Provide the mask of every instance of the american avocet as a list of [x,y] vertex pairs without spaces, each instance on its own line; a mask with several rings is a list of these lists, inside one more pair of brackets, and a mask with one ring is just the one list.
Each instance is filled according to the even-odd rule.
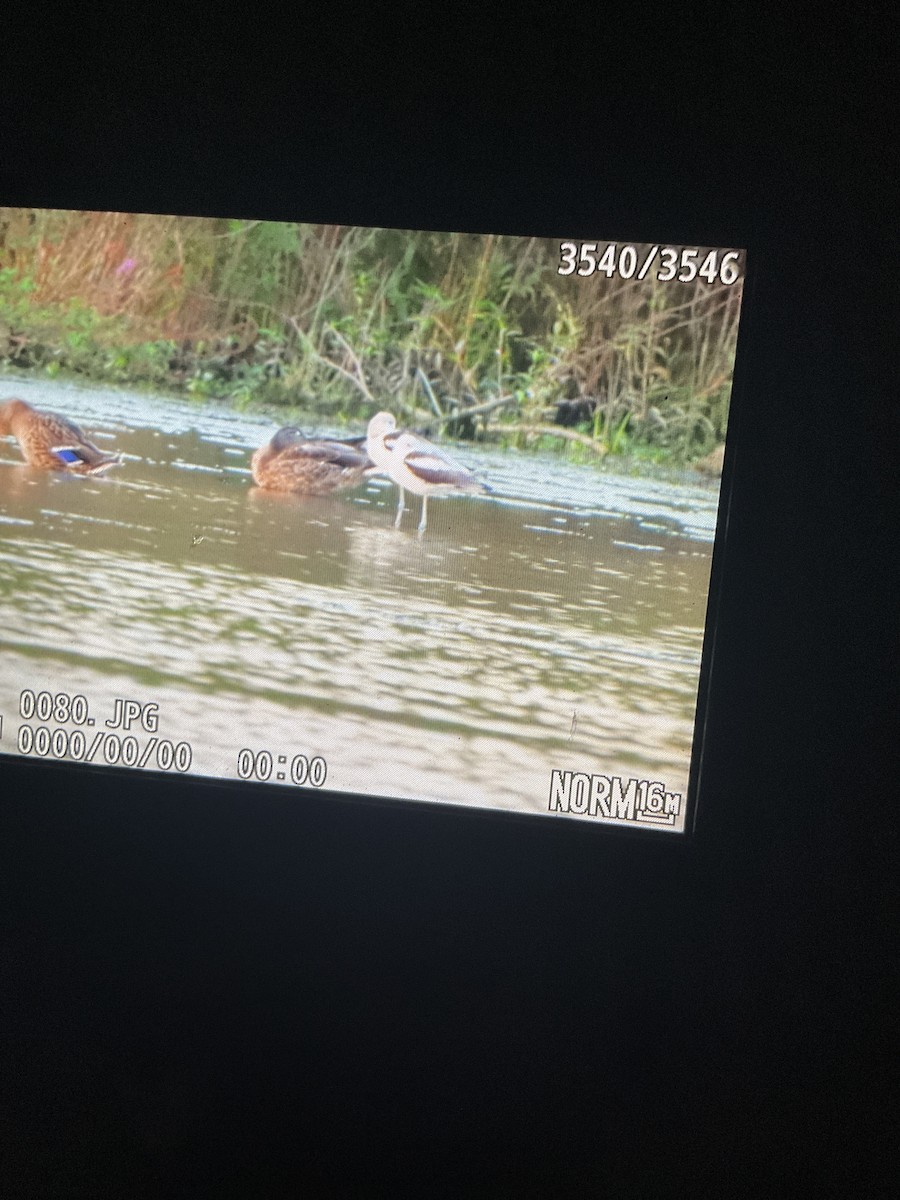
[[299,429],[288,426],[278,431],[270,442],[255,452],[251,461],[251,472],[258,487],[269,490],[314,496],[327,495],[359,483],[367,473],[375,470],[375,465],[367,456],[364,437],[342,441],[337,439],[305,437]]
[[39,412],[20,399],[10,399],[0,405],[0,436],[12,435],[16,438],[26,462],[31,466],[50,471],[66,471],[82,474],[99,474],[120,463],[120,456],[105,453],[87,439],[79,427],[67,419],[55,413]]
[[400,494],[395,527],[399,526],[405,507],[405,490],[422,496],[422,512],[418,530],[425,531],[427,520],[427,500],[429,495],[444,496],[455,494],[486,494],[489,489],[479,482],[469,470],[428,442],[410,433],[399,433],[393,414],[383,412],[374,416],[369,423],[366,444],[369,457],[381,472],[386,474],[399,486]]

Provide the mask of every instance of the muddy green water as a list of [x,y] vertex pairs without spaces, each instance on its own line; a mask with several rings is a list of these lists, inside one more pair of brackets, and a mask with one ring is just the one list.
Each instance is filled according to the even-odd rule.
[[[669,790],[686,793],[718,488],[686,477],[683,483],[627,478],[545,457],[464,446],[454,451],[495,491],[492,497],[433,500],[426,534],[418,538],[419,500],[409,496],[403,527],[393,529],[397,489],[378,479],[332,498],[305,499],[265,494],[252,487],[248,458],[278,427],[269,420],[164,398],[42,381],[0,380],[0,400],[14,395],[74,418],[98,444],[125,452],[125,464],[104,479],[62,478],[27,470],[12,439],[0,442],[0,752],[16,754],[21,689],[85,695],[100,729],[120,697],[159,704],[159,737],[191,744],[193,773],[236,778],[238,750],[270,751],[275,775],[298,754],[325,759],[328,789],[546,812],[551,768],[659,781]],[[132,729],[142,747],[150,734]]]

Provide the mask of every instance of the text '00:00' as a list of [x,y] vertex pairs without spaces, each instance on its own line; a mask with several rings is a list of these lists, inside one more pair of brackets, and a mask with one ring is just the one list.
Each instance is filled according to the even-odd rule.
[[274,756],[266,750],[256,752],[244,748],[238,754],[237,765],[237,772],[240,779],[247,780],[286,782],[288,777],[292,783],[298,786],[323,787],[327,776],[327,765],[324,759],[318,756],[310,758],[304,755],[295,755],[291,760],[289,766],[286,756]]

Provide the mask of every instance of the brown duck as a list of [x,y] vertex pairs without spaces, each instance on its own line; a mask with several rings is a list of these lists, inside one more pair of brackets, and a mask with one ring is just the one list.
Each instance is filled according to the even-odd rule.
[[376,469],[365,450],[365,437],[345,440],[306,437],[298,428],[289,426],[279,430],[267,444],[255,452],[251,461],[252,476],[258,487],[269,490],[314,496],[325,495],[354,486]]
[[120,456],[107,454],[87,439],[79,427],[66,418],[54,413],[39,412],[20,399],[10,399],[0,404],[0,436],[14,436],[26,461],[30,466],[45,470],[83,474],[99,474],[120,463]]

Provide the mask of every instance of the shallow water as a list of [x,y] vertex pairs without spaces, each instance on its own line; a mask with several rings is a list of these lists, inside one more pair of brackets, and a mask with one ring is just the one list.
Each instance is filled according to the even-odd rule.
[[[277,427],[269,420],[178,400],[36,380],[0,379],[0,399],[13,395],[74,418],[99,445],[125,452],[125,464],[101,480],[57,477],[24,469],[14,441],[0,439],[0,716],[5,716],[0,752],[15,753],[21,688],[85,695],[99,728],[113,716],[116,697],[159,704],[159,737],[190,743],[194,773],[235,778],[239,749],[271,752],[273,777],[300,754],[326,761],[328,789],[547,812],[551,768],[663,782],[666,791],[686,792],[718,488],[622,477],[549,457],[462,446],[453,452],[493,488],[491,497],[432,500],[425,536],[416,536],[420,501],[411,496],[401,530],[393,529],[397,489],[382,479],[327,499],[265,494],[252,486],[248,457]],[[133,728],[142,747],[150,732]]]

